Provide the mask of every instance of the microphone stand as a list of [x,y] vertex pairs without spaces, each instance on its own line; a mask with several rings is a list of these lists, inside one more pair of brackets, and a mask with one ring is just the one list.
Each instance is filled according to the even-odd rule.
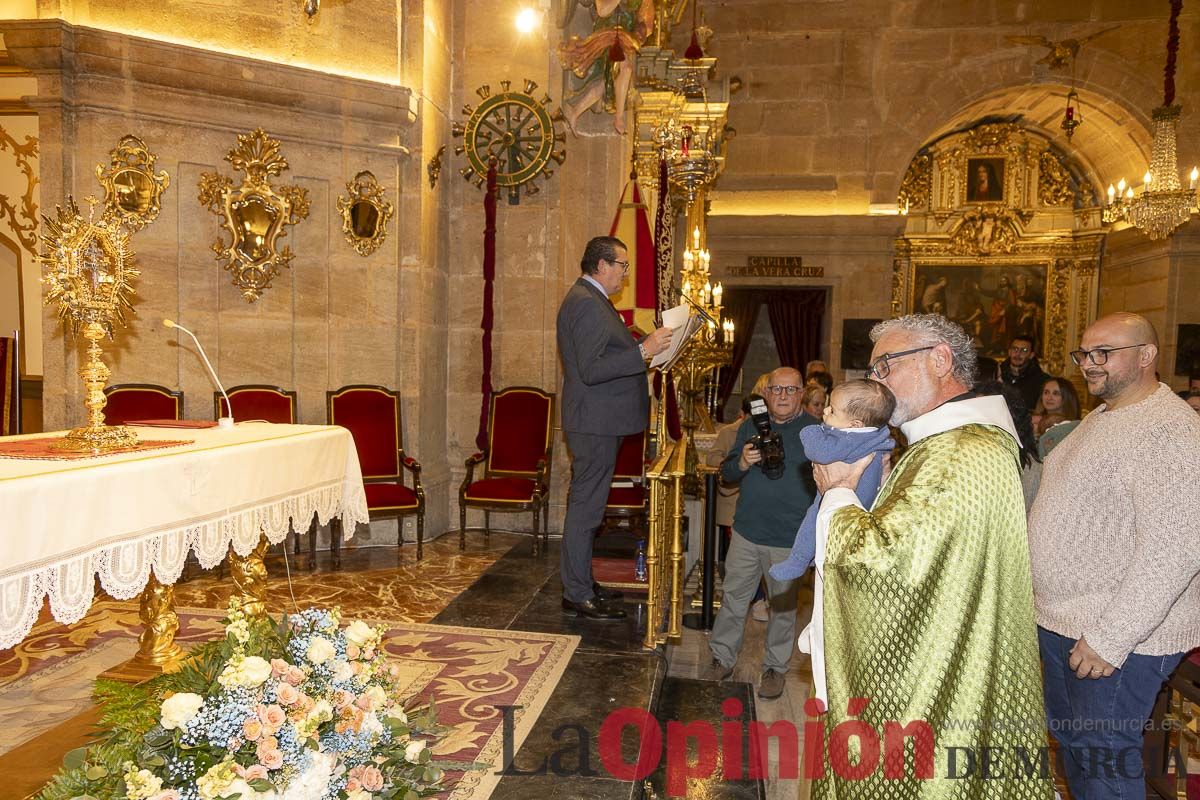
[[232,415],[232,406],[228,396],[197,337],[188,329],[169,319],[163,319],[164,327],[177,329],[185,333],[193,340],[204,363],[211,377],[225,399],[228,416],[221,416],[218,421],[218,428],[228,430],[234,428],[234,419]]

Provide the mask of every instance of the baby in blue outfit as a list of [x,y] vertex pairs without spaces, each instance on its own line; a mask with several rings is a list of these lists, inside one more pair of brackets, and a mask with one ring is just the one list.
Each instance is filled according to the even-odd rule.
[[[842,383],[835,388],[825,409],[823,424],[806,426],[800,433],[805,454],[814,465],[841,462],[853,463],[873,453],[874,458],[859,481],[856,492],[864,507],[869,509],[880,489],[884,458],[895,446],[887,426],[895,407],[895,398],[889,389],[881,383],[866,379],[857,379]],[[797,534],[789,558],[769,568],[771,576],[780,581],[798,578],[813,564],[816,548],[816,520],[822,497],[819,493],[808,511]]]

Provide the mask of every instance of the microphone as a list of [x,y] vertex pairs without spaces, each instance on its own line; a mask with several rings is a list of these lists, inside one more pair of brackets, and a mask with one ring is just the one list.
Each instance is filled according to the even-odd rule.
[[234,425],[234,420],[232,416],[232,407],[229,398],[216,373],[208,359],[202,346],[194,333],[170,319],[164,318],[161,322],[166,329],[177,329],[188,335],[196,345],[199,353],[210,375],[226,400],[226,406],[229,416],[222,416],[218,421],[218,427],[222,429],[232,429]]

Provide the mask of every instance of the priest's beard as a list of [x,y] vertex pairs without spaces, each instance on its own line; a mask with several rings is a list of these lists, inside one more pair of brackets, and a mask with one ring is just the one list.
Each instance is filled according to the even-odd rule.
[[911,391],[904,394],[896,394],[896,406],[890,420],[891,425],[898,427],[920,416],[930,410],[936,405],[937,393],[937,386],[932,382],[922,382],[912,387]]

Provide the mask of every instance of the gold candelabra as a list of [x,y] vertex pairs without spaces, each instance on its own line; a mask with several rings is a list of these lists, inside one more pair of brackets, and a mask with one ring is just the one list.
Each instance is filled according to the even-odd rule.
[[60,320],[75,334],[81,333],[88,343],[86,360],[77,371],[86,386],[85,406],[88,410],[88,424],[72,431],[54,445],[59,449],[99,453],[132,446],[137,443],[136,435],[129,427],[105,425],[103,410],[106,400],[103,390],[111,372],[103,362],[100,343],[105,336],[112,337],[114,322],[124,323],[125,309],[131,310],[132,281],[140,272],[133,267],[133,254],[129,246],[129,238],[116,215],[107,213],[94,221],[91,211],[84,219],[72,198],[68,197],[66,207],[57,207],[55,217],[43,216],[42,250],[37,259],[45,265],[46,304],[58,303]]

